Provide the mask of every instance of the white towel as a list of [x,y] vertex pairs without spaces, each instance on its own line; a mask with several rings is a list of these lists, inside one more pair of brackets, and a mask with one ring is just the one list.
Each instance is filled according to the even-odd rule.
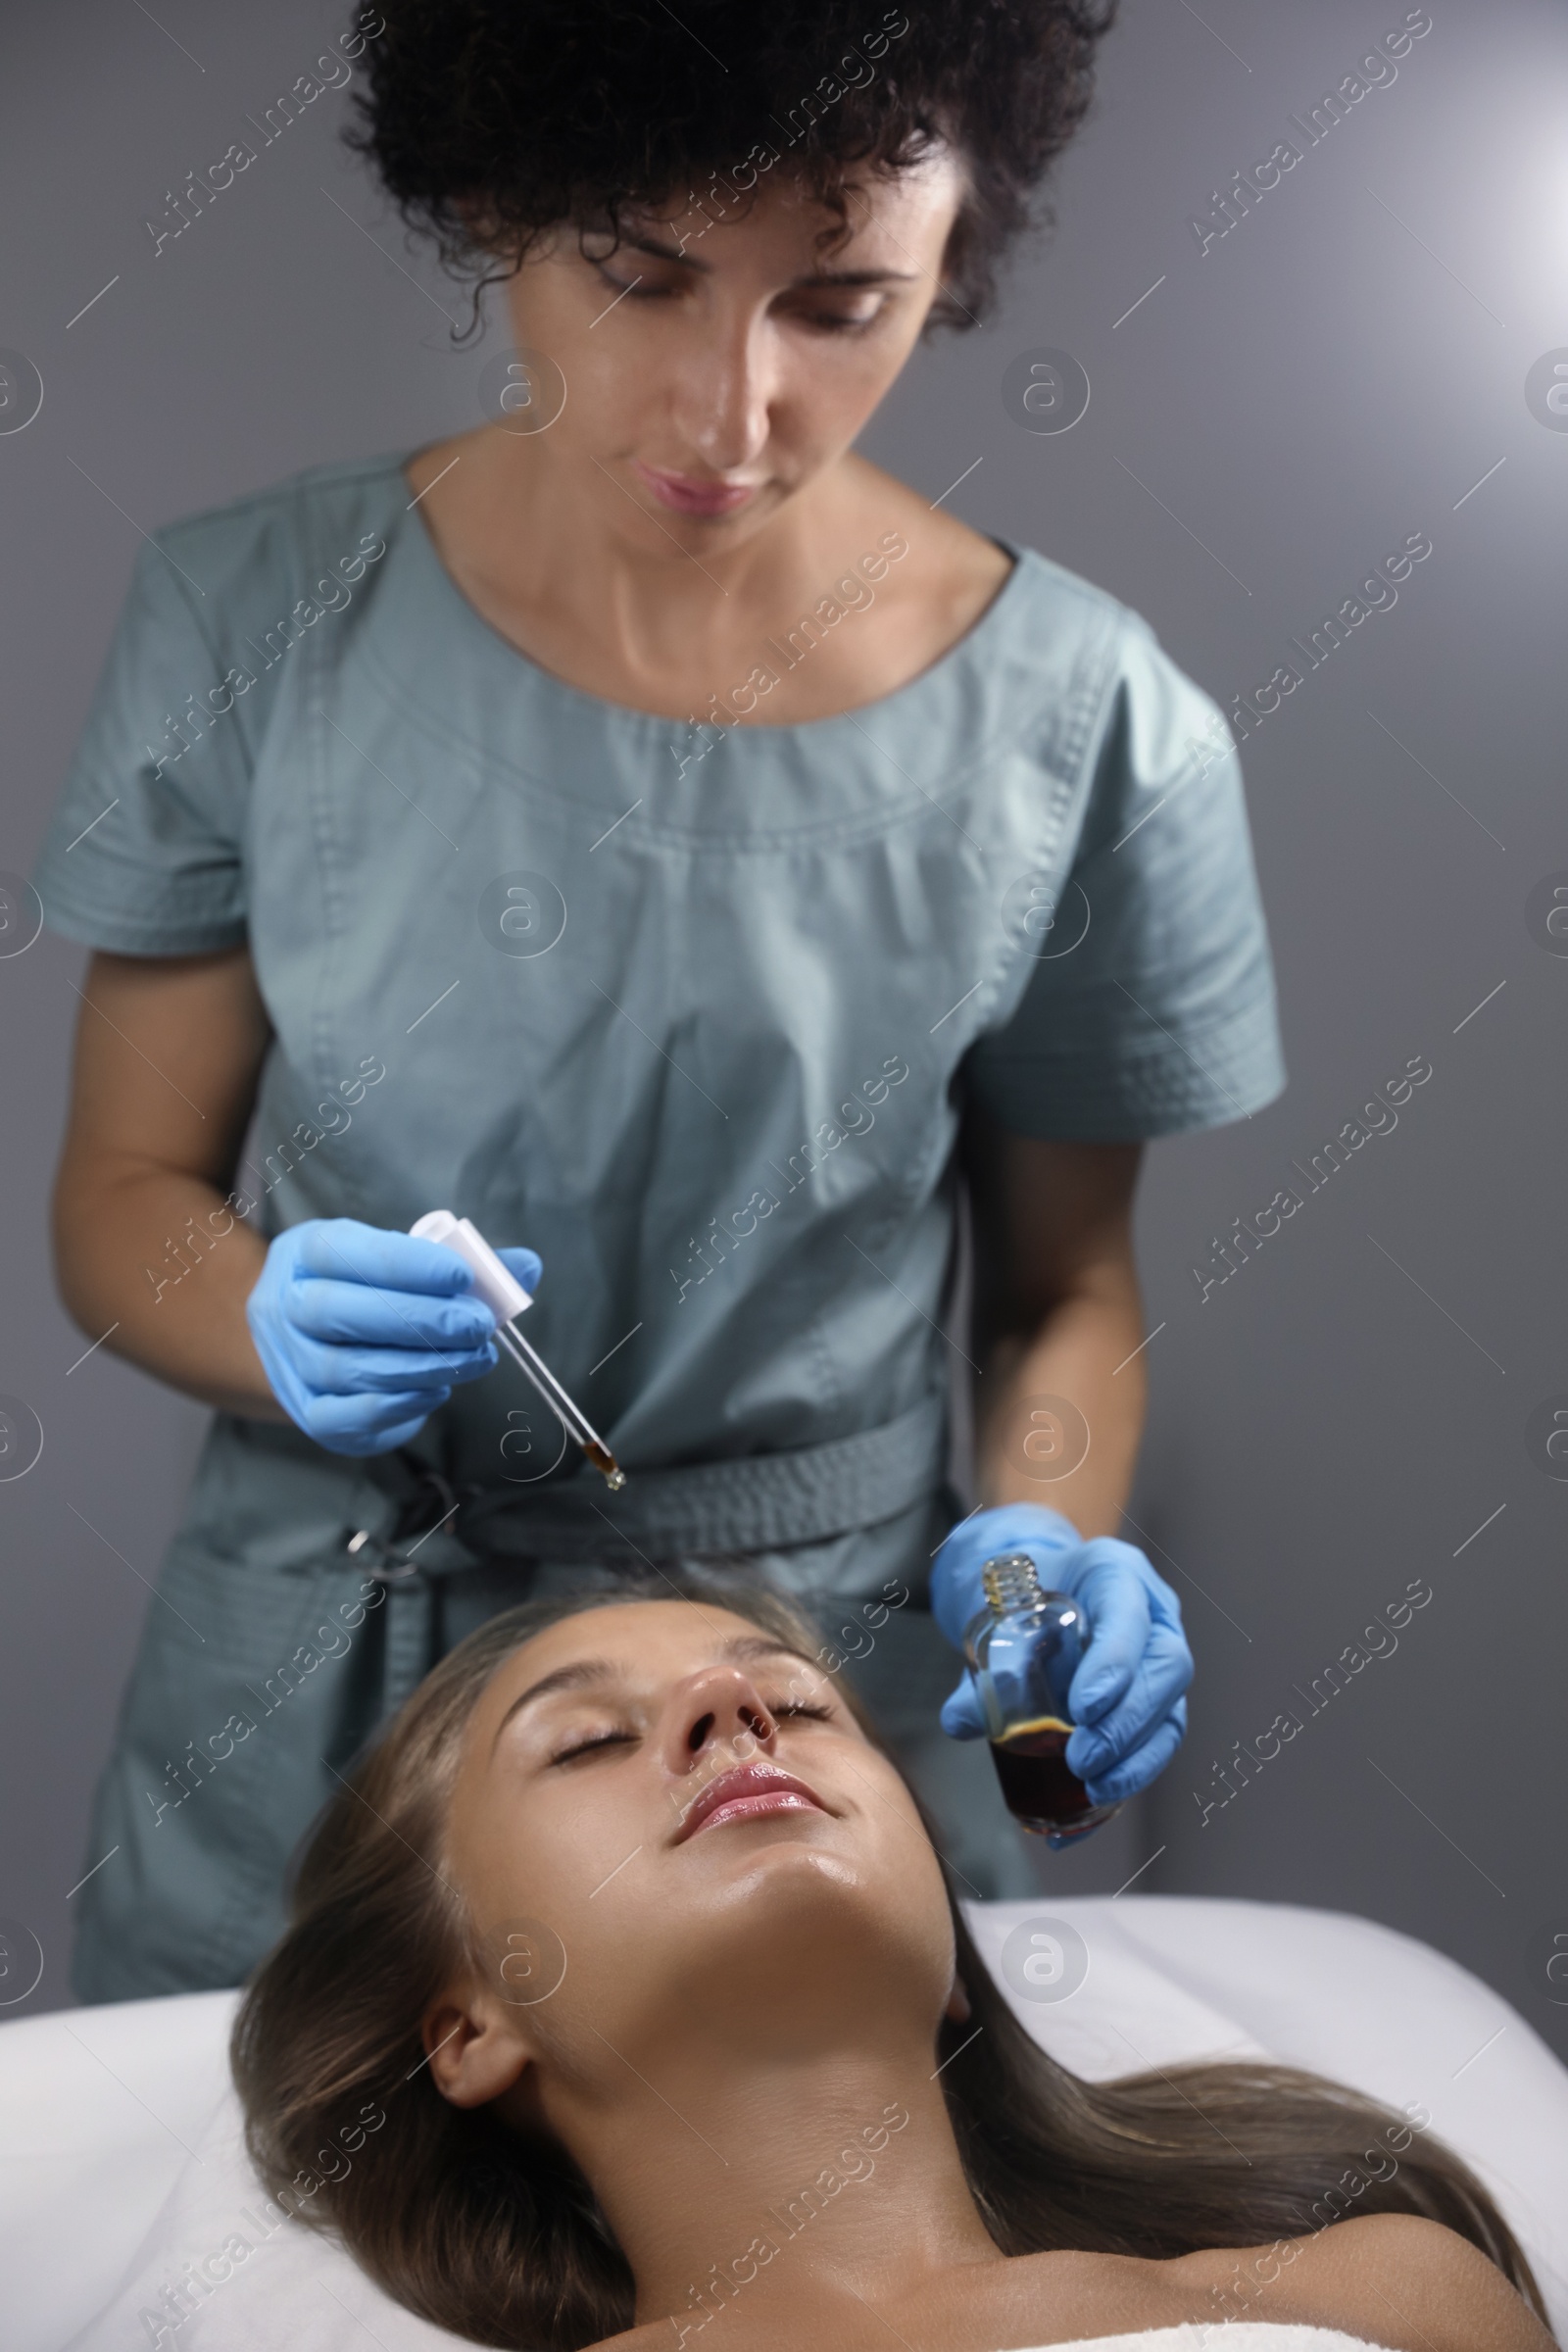
[[1027,2352],[1385,2352],[1365,2339],[1315,2327],[1240,2321],[1226,2324],[1193,2323],[1170,2328],[1071,2341],[1053,2346],[1027,2348]]

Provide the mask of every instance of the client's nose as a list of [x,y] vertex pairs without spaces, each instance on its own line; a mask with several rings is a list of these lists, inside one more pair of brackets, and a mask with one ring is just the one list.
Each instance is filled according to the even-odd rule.
[[760,1749],[769,1752],[776,1733],[775,1719],[743,1667],[717,1664],[694,1672],[673,1694],[664,1730],[664,1762],[669,1773],[684,1781],[701,1760],[712,1761],[714,1749],[732,1748],[738,1762]]

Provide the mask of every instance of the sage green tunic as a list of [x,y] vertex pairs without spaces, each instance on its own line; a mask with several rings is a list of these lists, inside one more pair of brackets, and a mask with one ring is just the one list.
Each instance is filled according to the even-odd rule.
[[[359,1745],[451,1642],[508,1600],[642,1560],[741,1553],[798,1595],[892,1607],[857,1671],[884,1709],[969,1882],[990,1894],[1036,1886],[979,1754],[941,1738],[933,1709],[956,1665],[921,1607],[931,1549],[960,1508],[945,1486],[952,1344],[942,1329],[955,1250],[955,1140],[967,1102],[1025,1137],[1131,1140],[1240,1118],[1283,1084],[1273,990],[1236,760],[1221,716],[1124,606],[1028,550],[971,632],[910,684],[851,713],[791,726],[698,730],[605,702],[550,675],[489,628],[445,572],[396,457],[327,467],[163,532],[146,548],[34,880],[54,930],[127,955],[200,954],[248,942],[274,1032],[231,1205],[269,1233],[304,1217],[347,1215],[393,1228],[450,1206],[498,1245],[530,1244],[545,1265],[527,1334],[632,1473],[612,1499],[509,1365],[459,1392],[403,1455],[361,1461],[326,1453],[294,1429],[217,1415],[143,1636],[82,1867],[119,1848],[81,1890],[76,1988],[92,2000],[237,1982],[277,1934],[286,1856]],[[821,626],[854,631],[876,579],[863,573],[819,609]],[[180,1279],[176,1252],[148,1281]]]

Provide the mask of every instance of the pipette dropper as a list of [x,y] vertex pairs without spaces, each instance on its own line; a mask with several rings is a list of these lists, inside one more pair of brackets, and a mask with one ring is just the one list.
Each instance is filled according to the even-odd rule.
[[626,1485],[626,1474],[583,1413],[515,1326],[514,1318],[532,1304],[531,1296],[514,1277],[469,1220],[457,1218],[449,1210],[434,1210],[419,1218],[410,1232],[451,1250],[468,1265],[474,1277],[473,1292],[497,1315],[495,1338],[532,1384],[568,1434],[605,1478],[611,1493],[618,1492]]

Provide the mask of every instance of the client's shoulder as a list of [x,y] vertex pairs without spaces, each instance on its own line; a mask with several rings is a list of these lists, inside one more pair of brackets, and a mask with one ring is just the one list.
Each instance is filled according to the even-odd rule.
[[1331,2328],[1397,2352],[1552,2352],[1552,2338],[1495,2265],[1475,2246],[1436,2221],[1392,2213],[1347,2220],[1308,2235],[1258,2247],[1210,2249],[1156,2266],[1175,2283],[1207,2299],[1202,2318]]
[[[872,2304],[857,2289],[851,2298],[818,2285],[807,2309],[727,2314],[723,2344],[735,2352],[794,2352],[825,2344],[875,2352],[888,2335],[961,2352],[996,2352],[997,2346],[1064,2347],[1195,2326],[1205,2342],[1233,2323],[1331,2330],[1386,2352],[1553,2352],[1553,2340],[1497,2269],[1476,2248],[1437,2223],[1394,2214],[1343,2222],[1308,2237],[1200,2252],[1169,2261],[1064,2250],[962,2264]],[[591,2352],[659,2352],[687,2344],[703,2322],[647,2323],[593,2347]]]

